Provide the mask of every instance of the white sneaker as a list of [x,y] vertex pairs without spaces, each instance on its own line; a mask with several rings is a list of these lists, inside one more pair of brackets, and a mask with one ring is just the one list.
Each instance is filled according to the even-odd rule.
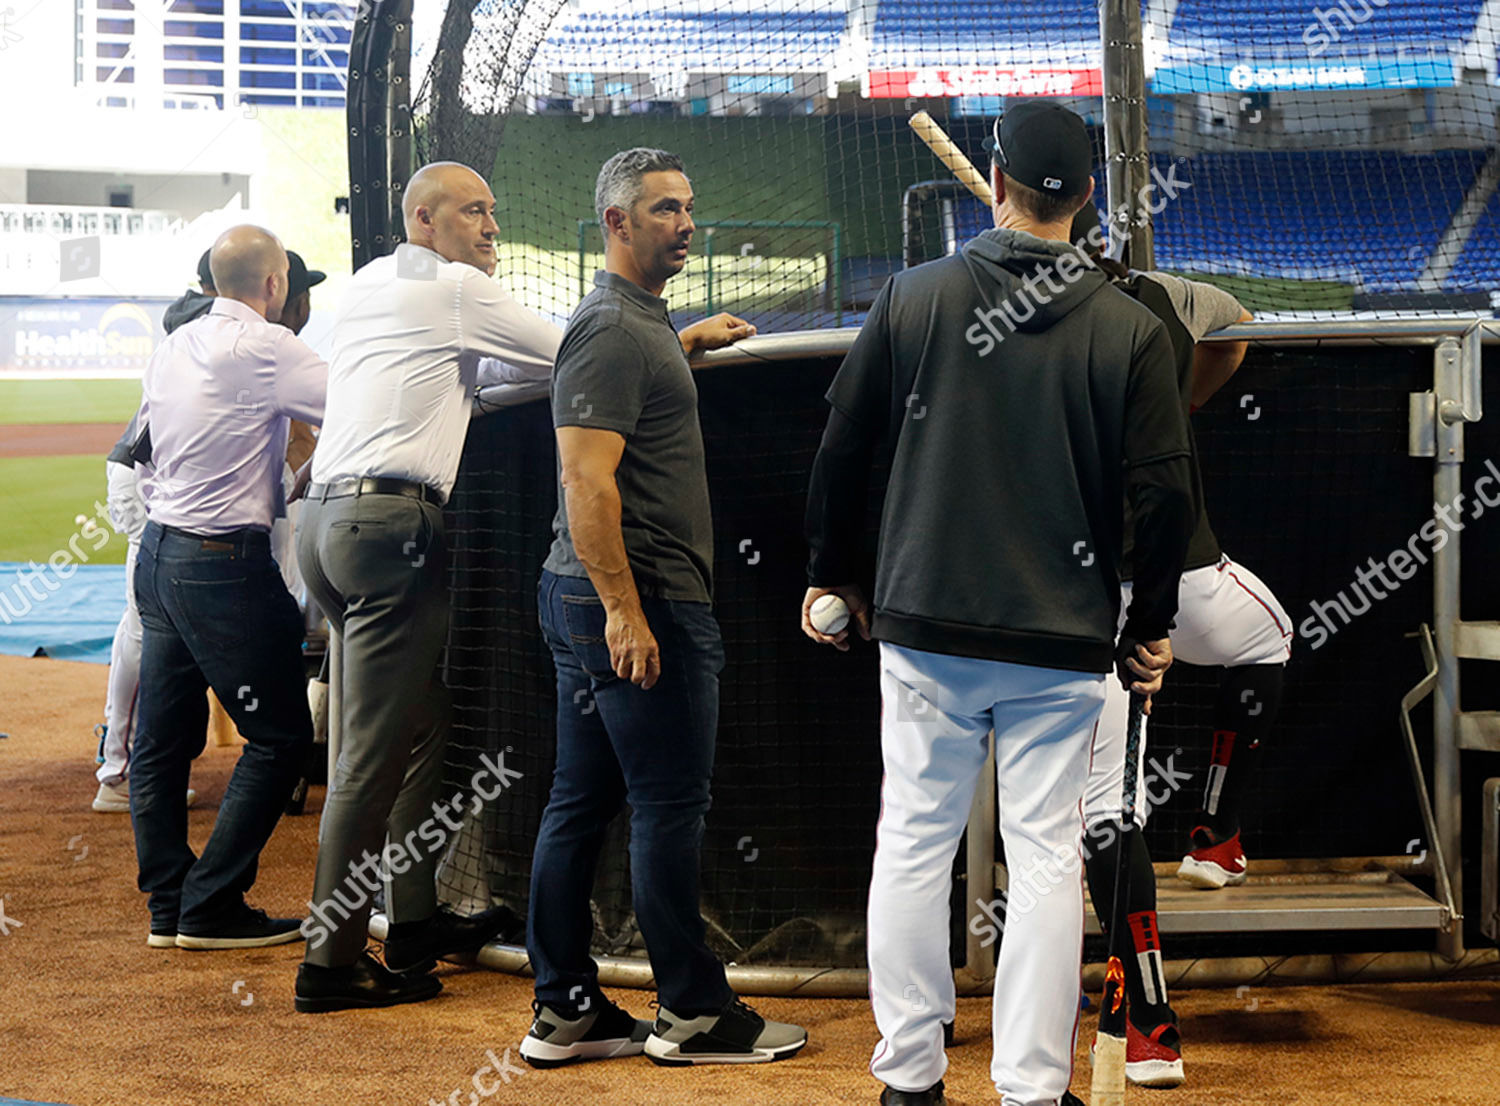
[[[116,784],[101,783],[94,799],[91,804],[93,811],[103,813],[129,813],[130,809],[128,780],[123,780]],[[197,799],[196,791],[190,788],[186,791],[186,805],[191,808]]]
[[309,708],[313,724],[313,740],[315,744],[326,745],[328,728],[329,685],[316,679],[309,679],[307,687],[307,695]]

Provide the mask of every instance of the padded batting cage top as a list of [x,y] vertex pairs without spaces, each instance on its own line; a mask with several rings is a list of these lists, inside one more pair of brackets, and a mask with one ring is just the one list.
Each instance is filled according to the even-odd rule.
[[[770,334],[855,325],[887,276],[905,262],[942,254],[985,226],[986,213],[963,194],[912,186],[951,178],[906,126],[911,112],[925,108],[985,170],[981,141],[994,114],[1021,95],[1052,94],[1086,116],[1102,157],[1106,146],[1100,18],[1091,4],[981,1],[934,5],[891,0],[663,0],[416,3],[364,6],[353,52],[372,94],[349,93],[357,258],[392,249],[406,164],[451,158],[488,170],[497,201],[499,275],[521,302],[562,323],[603,258],[592,198],[597,167],[618,149],[647,144],[681,153],[698,194],[693,258],[666,291],[679,324],[716,309],[736,311]],[[1287,0],[1247,20],[1243,4],[1162,0],[1141,6],[1146,147],[1156,265],[1225,284],[1262,318],[1366,317],[1438,310],[1489,315],[1500,243],[1496,4],[1393,1],[1330,31]],[[704,910],[715,946],[729,961],[758,965],[863,966],[863,918],[880,776],[873,656],[817,648],[799,634],[794,608],[803,586],[802,506],[838,342],[810,340],[806,359],[712,369],[698,378],[716,528],[716,602],[728,653],[713,801],[704,844]],[[1296,623],[1422,523],[1431,497],[1432,465],[1406,455],[1407,392],[1432,387],[1432,349],[1255,349],[1233,388],[1197,422],[1211,513],[1224,546],[1272,585]],[[533,401],[475,418],[450,510],[455,607],[447,664],[456,710],[448,784],[465,789],[481,754],[498,754],[523,776],[460,835],[441,875],[449,901],[525,903],[532,844],[550,781],[555,710],[553,673],[536,625],[535,588],[555,506],[555,458],[546,404]],[[1404,768],[1394,707],[1422,671],[1420,649],[1404,637],[1432,615],[1432,581],[1428,571],[1315,652],[1301,649],[1246,825],[1262,856],[1398,855],[1425,831]],[[1212,676],[1180,668],[1155,724],[1155,742],[1199,773],[1176,802],[1159,808],[1149,835],[1157,859],[1175,856],[1206,763]],[[596,951],[637,955],[623,822],[612,829],[596,890]],[[409,79],[401,40],[412,36]],[[1103,206],[1108,164],[1096,176]]]

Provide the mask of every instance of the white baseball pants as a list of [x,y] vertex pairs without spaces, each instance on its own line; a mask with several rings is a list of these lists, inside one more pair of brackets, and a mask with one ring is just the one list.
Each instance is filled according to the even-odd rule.
[[942,1078],[947,1066],[941,1025],[954,1016],[955,994],[948,949],[953,860],[985,759],[989,731],[995,732],[1000,826],[1013,887],[1021,879],[1044,889],[1007,915],[994,992],[992,1077],[1005,1106],[1055,1106],[1069,1086],[1078,1013],[1084,910],[1081,854],[1082,803],[1094,730],[1103,700],[1105,676],[930,653],[882,643],[880,647],[882,700],[881,735],[885,774],[868,913],[868,953],[872,1004],[881,1039],[871,1060],[872,1075],[898,1090],[923,1091]]
[[128,539],[125,567],[126,607],[117,626],[112,644],[105,710],[107,730],[102,753],[104,760],[95,773],[100,783],[117,784],[128,775],[129,748],[133,737],[141,652],[142,630],[136,603],[133,578],[140,539],[147,521],[146,508],[139,491],[137,472],[132,466],[106,461],[107,493],[106,505],[113,528]]
[[[1170,638],[1175,662],[1220,667],[1284,663],[1289,659],[1294,631],[1292,622],[1269,587],[1248,569],[1223,555],[1218,563],[1184,572],[1179,583],[1179,609]],[[1089,826],[1120,817],[1129,697],[1118,679],[1110,678],[1100,722],[1094,761],[1090,769],[1085,806],[1086,821]],[[1188,780],[1167,758],[1156,756],[1153,763],[1146,757],[1148,720],[1142,731],[1135,822],[1144,829],[1152,804],[1163,802]],[[1121,627],[1131,598],[1131,583],[1122,585]]]

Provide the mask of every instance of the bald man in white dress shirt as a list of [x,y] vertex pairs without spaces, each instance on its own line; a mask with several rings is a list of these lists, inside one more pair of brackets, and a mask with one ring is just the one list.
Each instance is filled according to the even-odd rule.
[[[306,956],[297,976],[295,1006],[304,1012],[391,1005],[430,998],[441,989],[438,979],[422,973],[441,955],[478,949],[510,915],[503,907],[466,918],[438,908],[433,870],[449,834],[436,819],[450,703],[438,669],[450,619],[443,506],[453,490],[481,360],[487,357],[486,378],[503,384],[548,380],[561,335],[559,328],[520,306],[494,279],[494,197],[478,173],[455,163],[437,163],[416,173],[405,192],[406,243],[354,274],[334,325],[328,408],[298,531],[299,562],[311,593],[343,637],[342,744],[323,812]],[[377,858],[386,860],[385,897],[390,926],[383,965],[364,952],[372,885],[382,872]]]

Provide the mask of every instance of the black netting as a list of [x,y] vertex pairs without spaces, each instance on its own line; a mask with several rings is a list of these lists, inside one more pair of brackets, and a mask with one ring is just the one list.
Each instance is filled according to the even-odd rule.
[[[868,647],[843,655],[808,643],[794,624],[805,556],[800,534],[807,471],[825,416],[820,398],[836,362],[823,361],[707,371],[698,376],[716,527],[716,604],[728,652],[714,791],[703,856],[704,907],[725,957],[745,963],[861,966],[862,926],[880,776],[875,658]],[[1268,582],[1298,625],[1341,593],[1352,598],[1356,569],[1405,546],[1431,515],[1432,461],[1406,456],[1406,393],[1431,384],[1431,350],[1253,351],[1230,388],[1196,416],[1212,516],[1225,549]],[[544,402],[476,419],[453,502],[455,611],[448,672],[457,705],[449,783],[461,788],[481,751],[508,749],[506,764],[526,774],[488,813],[483,836],[464,837],[453,869],[519,909],[524,906],[531,850],[550,780],[554,694],[550,661],[536,628],[535,589],[555,502],[550,419]],[[1314,649],[1303,630],[1289,669],[1285,703],[1246,808],[1246,841],[1254,857],[1400,854],[1422,832],[1399,740],[1396,704],[1422,672],[1418,646],[1404,636],[1431,617],[1431,568],[1426,566],[1394,592]],[[1207,764],[1215,674],[1179,665],[1153,719],[1152,749],[1196,778],[1155,815],[1148,837],[1159,861],[1180,855]],[[608,845],[597,891],[601,952],[632,946],[623,819]],[[1497,531],[1493,511],[1466,524],[1464,555],[1472,567],[1493,555]],[[1494,575],[1471,567],[1467,616],[1492,617],[1500,607]],[[1483,460],[1500,456],[1500,439],[1472,428],[1467,485],[1484,473]]]
[[[952,178],[904,124],[914,109],[927,109],[985,171],[981,142],[988,120],[1020,95],[1055,95],[1102,129],[1101,47],[1097,7],[1087,0],[977,0],[934,7],[918,0],[531,0],[454,0],[417,13],[414,110],[419,159],[456,158],[493,173],[503,242],[501,271],[522,301],[561,320],[578,300],[578,277],[600,264],[591,198],[594,174],[608,155],[631,145],[661,146],[682,154],[697,188],[700,225],[691,265],[670,291],[684,317],[722,308],[755,318],[764,331],[853,323],[886,273],[902,264],[903,196],[914,183]],[[1480,0],[1345,0],[1326,6],[1279,0],[1252,8],[1225,0],[1143,3],[1142,19],[1151,159],[1159,183],[1154,228],[1157,268],[1199,273],[1229,284],[1252,310],[1293,315],[1444,308],[1490,312],[1500,250],[1500,157],[1496,156],[1497,21]],[[911,217],[930,222],[927,246],[952,246],[988,224],[988,214],[975,200],[922,193]]]
[[[666,291],[680,323],[720,309],[748,316],[766,332],[857,323],[889,272],[958,247],[990,218],[906,126],[911,112],[925,108],[985,170],[981,142],[994,115],[1021,95],[1051,94],[1084,114],[1103,154],[1098,10],[1086,0],[929,4],[908,0],[454,0],[416,13],[413,110],[419,161],[456,157],[490,174],[498,204],[500,276],[521,302],[562,322],[602,260],[593,204],[594,174],[611,153],[641,144],[681,153],[698,195],[692,260]],[[1142,6],[1150,162],[1159,185],[1153,231],[1157,266],[1228,286],[1262,319],[1461,309],[1490,315],[1500,249],[1496,20],[1482,0],[1340,0],[1329,6],[1154,0]],[[857,965],[878,780],[873,659],[811,648],[792,621],[802,582],[801,504],[831,361],[708,372],[699,377],[718,535],[717,604],[728,651],[716,792],[704,853],[704,908],[725,956],[743,962]],[[1359,566],[1404,544],[1431,512],[1431,462],[1406,457],[1406,392],[1431,387],[1430,350],[1253,351],[1230,390],[1196,418],[1211,512],[1225,549],[1265,578],[1298,624],[1351,583]],[[455,610],[450,669],[458,710],[449,782],[461,787],[481,751],[502,749],[525,777],[460,842],[443,875],[448,893],[524,904],[532,841],[550,780],[552,671],[536,628],[534,584],[550,538],[554,461],[547,411],[536,403],[475,421],[454,502]],[[1253,856],[1314,856],[1400,852],[1420,831],[1397,739],[1395,703],[1421,672],[1416,644],[1402,637],[1431,615],[1431,569],[1314,650],[1299,636],[1283,714],[1246,816]],[[1156,721],[1157,743],[1201,775],[1206,760],[1212,677],[1182,667]],[[633,948],[623,828],[615,828],[597,891],[600,951]],[[1150,838],[1158,860],[1178,855],[1197,785],[1158,813]],[[1491,542],[1488,518],[1470,525],[1472,566]]]

